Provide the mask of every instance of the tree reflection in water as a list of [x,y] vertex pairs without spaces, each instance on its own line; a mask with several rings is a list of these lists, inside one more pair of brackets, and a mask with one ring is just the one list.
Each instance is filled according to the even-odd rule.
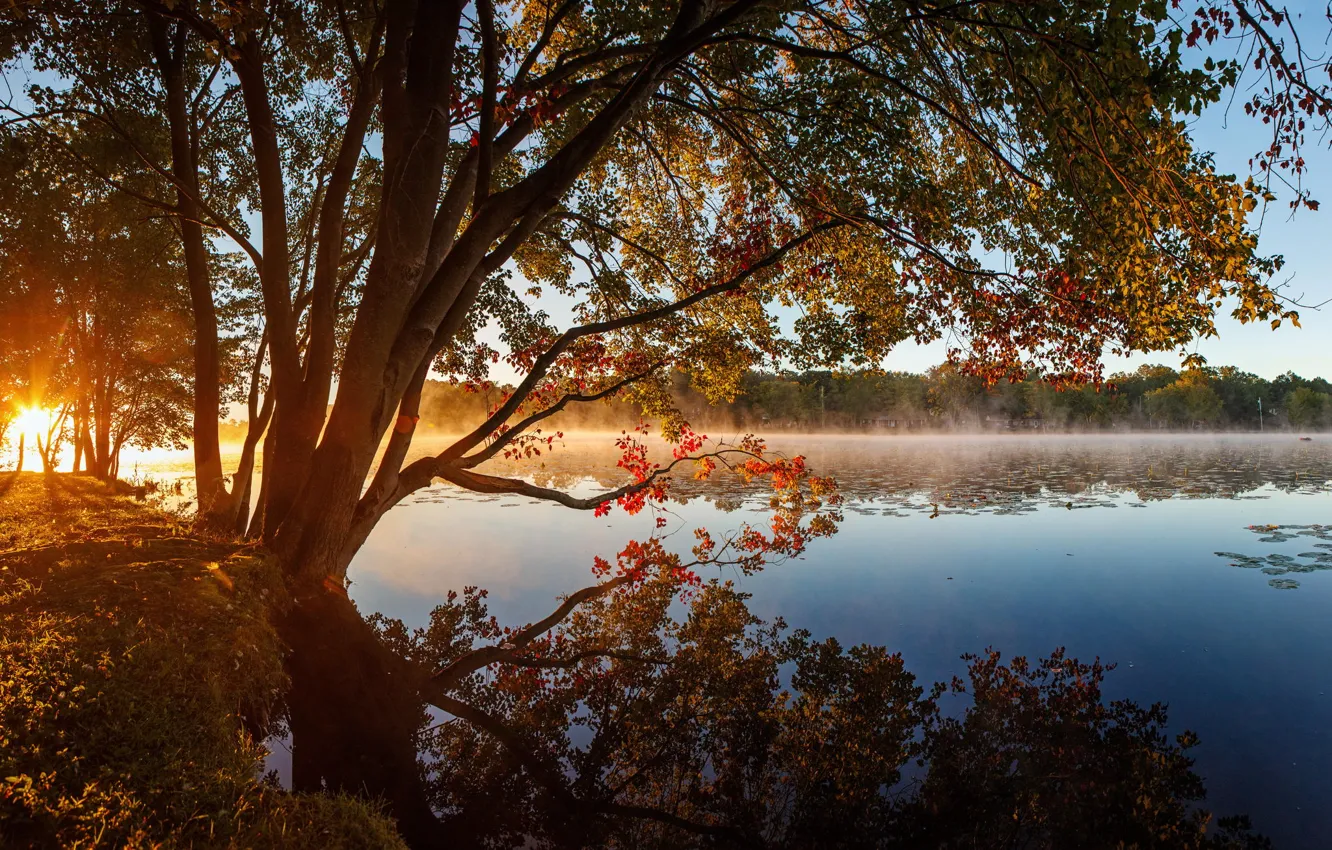
[[340,788],[385,799],[410,844],[419,847],[1112,847],[1231,848],[1269,846],[1240,821],[1213,823],[1199,805],[1205,792],[1187,754],[1193,736],[1168,737],[1164,707],[1103,701],[1100,686],[1108,668],[1067,658],[1059,651],[1036,663],[991,653],[969,659],[968,679],[925,688],[905,669],[903,659],[879,646],[848,647],[751,616],[744,595],[725,582],[692,584],[665,566],[633,581],[617,579],[570,597],[551,617],[524,629],[505,629],[488,614],[484,591],[470,589],[434,610],[428,629],[412,630],[378,615],[364,619],[337,589],[300,601],[282,624],[290,647],[292,780],[297,789]]

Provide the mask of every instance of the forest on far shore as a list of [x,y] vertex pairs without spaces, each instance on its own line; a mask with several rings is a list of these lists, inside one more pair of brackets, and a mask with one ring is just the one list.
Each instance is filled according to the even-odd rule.
[[[1304,378],[1289,371],[1271,381],[1230,366],[1196,368],[1179,371],[1163,365],[1144,365],[1134,372],[1114,374],[1103,384],[1060,390],[1036,377],[991,386],[946,364],[923,373],[858,371],[750,372],[743,381],[741,393],[730,403],[711,404],[680,372],[673,377],[673,397],[689,422],[701,429],[872,431],[990,430],[1005,431],[1196,430],[1218,431],[1317,430],[1332,425],[1332,384],[1322,378]],[[478,390],[442,381],[430,381],[423,390],[421,426],[446,433],[465,429],[501,399],[509,388],[498,384]],[[616,401],[572,406],[551,419],[545,430],[620,429],[637,422],[642,410],[631,401]]]

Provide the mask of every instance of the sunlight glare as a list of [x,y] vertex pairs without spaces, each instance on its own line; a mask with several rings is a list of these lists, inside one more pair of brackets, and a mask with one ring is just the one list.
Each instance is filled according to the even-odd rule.
[[45,437],[53,421],[53,411],[35,407],[28,407],[19,412],[13,423],[17,433],[33,437]]

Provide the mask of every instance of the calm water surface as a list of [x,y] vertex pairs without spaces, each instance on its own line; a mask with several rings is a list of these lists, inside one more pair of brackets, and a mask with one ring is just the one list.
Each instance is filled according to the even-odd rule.
[[[848,502],[839,534],[812,545],[805,557],[739,580],[755,613],[851,643],[868,642],[900,650],[919,679],[932,682],[965,672],[960,654],[992,648],[1036,657],[1060,646],[1086,661],[1095,656],[1119,664],[1107,681],[1108,697],[1169,703],[1173,731],[1194,730],[1203,742],[1194,752],[1215,813],[1247,812],[1278,847],[1332,847],[1332,476],[1332,439],[1305,442],[1279,437],[953,437],[947,438],[777,437],[769,445],[788,454],[804,454],[819,473],[836,475]],[[448,590],[475,584],[490,590],[491,611],[503,622],[528,623],[550,612],[556,597],[590,583],[593,556],[613,556],[628,539],[652,534],[651,517],[595,516],[527,498],[477,496],[438,483],[389,512],[351,566],[352,595],[364,613],[378,611],[420,627]],[[683,548],[699,524],[719,533],[766,512],[764,493],[722,484],[679,482],[665,533],[677,532]],[[504,471],[584,493],[623,483],[610,438],[568,440],[552,454]],[[142,457],[140,471],[165,477],[182,471],[178,458]]]

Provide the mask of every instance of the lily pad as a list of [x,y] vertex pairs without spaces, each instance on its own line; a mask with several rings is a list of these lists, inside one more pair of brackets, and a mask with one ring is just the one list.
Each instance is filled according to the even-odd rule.
[[1230,560],[1232,566],[1244,568],[1257,568],[1262,566],[1267,563],[1266,558],[1249,556],[1230,552],[1216,552],[1215,554],[1219,556]]

